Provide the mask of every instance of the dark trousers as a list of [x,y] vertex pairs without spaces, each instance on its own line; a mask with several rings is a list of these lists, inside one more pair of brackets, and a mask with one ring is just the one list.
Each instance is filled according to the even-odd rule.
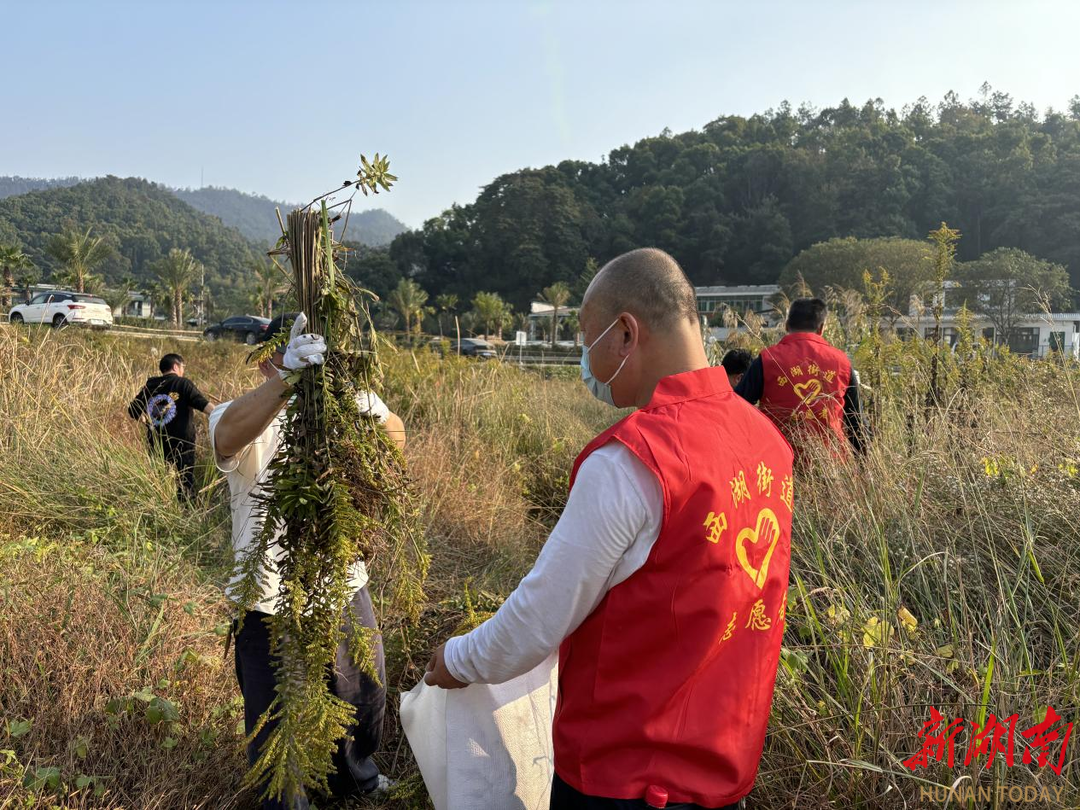
[[163,433],[159,434],[151,430],[148,434],[148,444],[151,455],[161,453],[165,461],[177,471],[179,478],[177,489],[177,498],[182,502],[188,502],[193,498],[196,492],[195,481],[195,442],[174,438]]
[[[627,800],[588,796],[577,791],[555,773],[550,798],[550,810],[645,810],[649,807],[643,799]],[[706,810],[699,805],[687,803],[666,804],[667,810]],[[742,806],[740,802],[712,810],[737,810]]]
[[166,442],[164,448],[166,462],[175,468],[179,476],[179,480],[177,492],[179,501],[190,501],[196,494],[194,470],[195,466],[195,447],[193,443],[181,441]]
[[[334,798],[356,797],[378,786],[379,769],[370,758],[380,744],[385,706],[385,668],[382,641],[378,636],[375,645],[375,660],[379,684],[359,669],[353,661],[345,641],[338,646],[334,671],[328,674],[328,684],[332,693],[355,707],[355,720],[334,756],[334,770],[327,779]],[[270,655],[270,638],[265,613],[248,611],[235,641],[236,674],[244,700],[246,734],[250,734],[275,697],[275,667]],[[354,621],[365,627],[377,628],[368,587],[363,587],[353,598],[345,619],[346,623]],[[277,722],[270,722],[263,727],[247,750],[249,766],[255,763],[260,748]],[[287,805],[276,801],[265,801],[262,806],[266,810],[277,810]],[[304,798],[290,805],[291,810],[300,810],[309,806]]]

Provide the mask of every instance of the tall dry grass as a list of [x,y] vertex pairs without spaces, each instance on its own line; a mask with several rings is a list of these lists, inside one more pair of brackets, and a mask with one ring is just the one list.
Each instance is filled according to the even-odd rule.
[[[1025,765],[984,767],[942,767],[913,773],[901,763],[919,748],[917,733],[934,705],[949,717],[1020,716],[1018,730],[1031,725],[1049,703],[1067,719],[1080,720],[1080,551],[1080,413],[1075,366],[1000,356],[973,344],[958,355],[939,355],[940,405],[926,405],[934,350],[925,343],[888,343],[847,322],[850,332],[832,336],[849,344],[873,389],[875,439],[867,459],[843,466],[824,460],[797,480],[792,577],[784,652],[761,775],[752,797],[756,807],[926,807],[918,787],[969,778],[983,785],[1038,785],[1060,788],[1060,807],[1080,802],[1077,731],[1063,775]],[[0,806],[181,807],[242,805],[251,798],[234,793],[242,770],[233,677],[218,632],[228,615],[219,593],[228,563],[228,516],[214,471],[205,468],[202,508],[181,510],[164,467],[149,458],[122,408],[168,346],[113,335],[0,329],[0,645]],[[406,627],[387,615],[390,686],[411,688],[434,642],[495,609],[532,562],[563,501],[570,464],[581,445],[618,416],[592,400],[575,379],[548,379],[510,367],[403,351],[386,354],[384,397],[410,428],[409,461],[424,503],[434,561],[420,626]],[[184,344],[190,375],[209,393],[226,399],[257,380],[244,368],[241,346]],[[423,791],[393,714],[394,695],[380,764],[403,783],[387,807],[425,806]]]
[[[204,496],[205,509],[183,510],[175,503],[174,484],[163,464],[148,457],[139,428],[126,417],[125,404],[156,365],[152,346],[84,335],[4,327],[0,332],[0,652],[0,806],[22,806],[227,807],[234,804],[235,786],[220,774],[237,773],[242,764],[236,727],[238,716],[222,647],[226,615],[217,585],[226,557],[227,519],[213,486]],[[220,367],[232,372],[231,360],[220,354]]]
[[[197,509],[180,508],[169,469],[146,454],[141,428],[126,417],[125,406],[165,352],[180,350],[187,360],[188,373],[206,394],[226,401],[260,380],[244,363],[246,348],[225,344],[173,344],[107,334],[0,327],[0,592],[7,601],[0,618],[0,660],[9,676],[0,681],[0,783],[0,806],[54,802],[61,806],[124,807],[218,807],[251,802],[235,792],[244,767],[237,727],[239,705],[230,658],[223,657],[228,610],[220,594],[230,564],[228,514],[222,482],[211,466],[204,430],[199,435],[202,494]],[[392,685],[412,686],[421,672],[433,638],[444,636],[477,611],[493,610],[539,550],[551,512],[563,497],[571,455],[606,414],[565,380],[544,381],[501,366],[402,352],[388,355],[384,396],[409,426],[408,456],[424,502],[434,566],[427,588],[430,601],[420,628],[398,627],[397,617],[384,615]],[[387,806],[424,801],[408,752],[397,729],[392,698],[382,765],[403,778],[402,795]]]

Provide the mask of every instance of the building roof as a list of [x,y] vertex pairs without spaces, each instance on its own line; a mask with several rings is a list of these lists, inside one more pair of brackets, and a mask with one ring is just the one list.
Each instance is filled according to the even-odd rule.
[[[1013,319],[1018,323],[1030,324],[1035,323],[1047,323],[1080,321],[1080,312],[1040,312],[1038,313],[1017,313]],[[922,326],[933,325],[934,317],[931,312],[927,312],[920,316],[909,316],[902,318],[898,321],[917,323]],[[991,319],[988,315],[977,312],[970,312],[969,316],[973,322],[990,323]],[[942,322],[955,322],[959,317],[959,312],[947,311],[942,314]]]
[[765,296],[777,293],[780,289],[779,285],[771,284],[767,285],[744,285],[695,287],[696,296],[754,296],[758,295]]
[[[549,316],[552,314],[553,306],[549,304],[533,301],[530,305],[530,315],[545,315]],[[560,316],[576,312],[579,310],[579,306],[562,306],[558,308]]]

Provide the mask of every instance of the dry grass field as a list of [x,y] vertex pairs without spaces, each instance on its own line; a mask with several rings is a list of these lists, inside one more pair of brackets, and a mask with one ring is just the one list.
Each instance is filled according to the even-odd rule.
[[[823,462],[798,478],[788,625],[765,757],[751,803],[760,808],[911,807],[945,806],[920,799],[920,786],[964,784],[1050,788],[1051,806],[1076,807],[1080,801],[1080,730],[1073,735],[1060,776],[1048,766],[1022,763],[1020,731],[1043,719],[1048,704],[1067,720],[1080,720],[1080,378],[1072,364],[1001,356],[975,343],[937,354],[931,344],[886,342],[848,322],[843,336],[872,390],[874,438],[868,458],[854,465]],[[166,351],[184,352],[189,374],[207,394],[226,400],[256,382],[239,345],[190,344],[0,325],[0,807],[187,808],[249,807],[252,796],[236,792],[243,769],[238,691],[224,644],[229,613],[220,591],[229,565],[227,495],[208,458],[201,428],[200,505],[181,509],[165,466],[147,457],[140,431],[123,407]],[[568,473],[576,451],[617,415],[591,399],[572,371],[545,375],[501,364],[442,359],[425,350],[386,350],[383,396],[411,433],[406,455],[423,503],[432,566],[419,625],[383,615],[392,691],[415,684],[433,643],[494,610],[531,564],[565,498]],[[968,733],[958,736],[958,763],[913,771],[902,763],[916,751],[931,708],[972,721],[1017,714],[1015,763],[964,762]],[[423,789],[391,708],[380,762],[400,783],[387,807],[426,807]]]

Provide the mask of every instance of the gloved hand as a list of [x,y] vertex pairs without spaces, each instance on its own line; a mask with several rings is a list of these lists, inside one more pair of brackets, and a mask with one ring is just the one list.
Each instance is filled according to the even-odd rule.
[[284,367],[278,369],[280,376],[284,379],[293,372],[309,366],[318,365],[324,363],[327,347],[324,339],[321,335],[302,332],[307,324],[307,317],[302,311],[295,320],[290,333],[290,340],[286,347],[282,363]]

